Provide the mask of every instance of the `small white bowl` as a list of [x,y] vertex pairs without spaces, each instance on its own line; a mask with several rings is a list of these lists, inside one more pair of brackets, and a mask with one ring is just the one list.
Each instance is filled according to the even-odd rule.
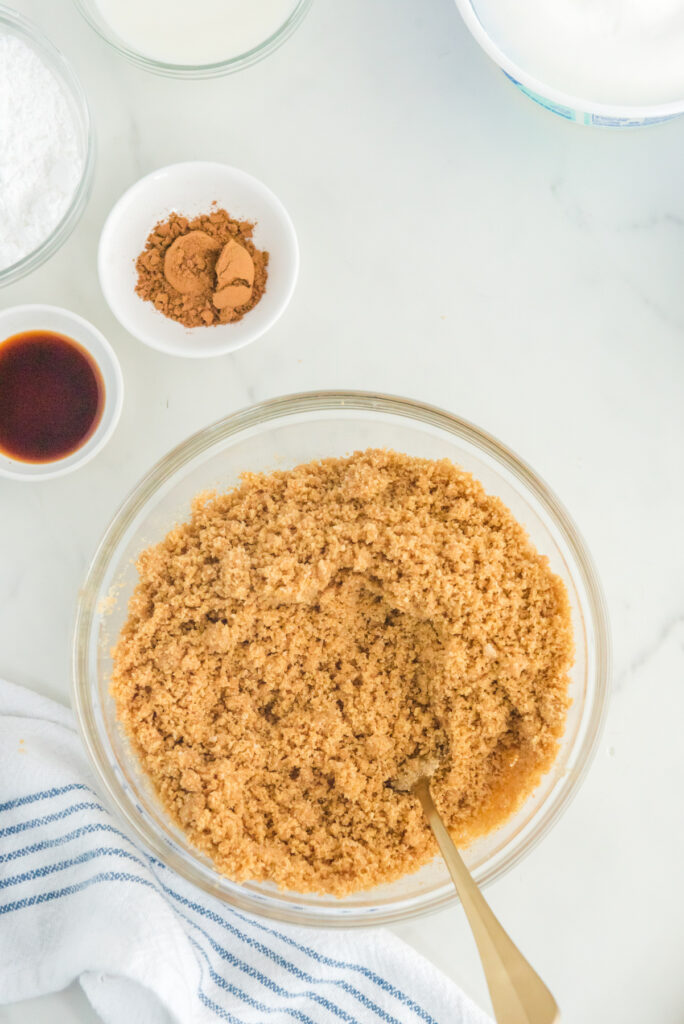
[[[276,196],[261,182],[241,170],[219,163],[198,161],[171,165],[153,172],[140,180],[121,197],[108,216],[101,234],[98,255],[98,270],[103,293],[113,313],[125,329],[151,347],[173,355],[199,358],[226,354],[247,345],[265,333],[283,313],[293,293],[299,269],[299,251],[295,229],[287,212]],[[238,322],[230,324],[188,328],[168,318],[134,292],[137,279],[135,262],[154,226],[174,211],[190,218],[211,211],[214,202],[233,217],[255,222],[254,245],[270,252],[266,290],[257,305]]]
[[47,305],[38,304],[13,307],[0,312],[0,344],[14,335],[30,331],[48,331],[63,335],[76,342],[91,355],[101,372],[105,390],[104,406],[99,424],[93,434],[81,448],[64,458],[44,463],[29,463],[10,458],[0,451],[0,476],[27,481],[43,480],[64,475],[82,466],[96,455],[109,440],[119,420],[122,408],[124,388],[122,372],[114,350],[100,331],[82,317],[66,309]]

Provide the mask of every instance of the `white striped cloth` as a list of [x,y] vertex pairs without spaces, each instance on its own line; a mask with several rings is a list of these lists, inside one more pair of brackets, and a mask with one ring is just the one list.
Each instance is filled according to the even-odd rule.
[[235,1024],[334,1024],[487,1024],[488,1020],[444,975],[390,933],[379,930],[335,932],[285,926],[238,912],[203,894],[136,846],[104,807],[92,777],[69,710],[30,691],[0,680],[0,1005],[59,990],[78,978],[94,1009],[107,1024],[203,1024],[222,1020]]

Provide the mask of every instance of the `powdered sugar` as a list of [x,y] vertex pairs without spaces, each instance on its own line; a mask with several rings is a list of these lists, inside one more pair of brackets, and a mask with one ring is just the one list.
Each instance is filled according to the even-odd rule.
[[13,264],[36,249],[51,233],[63,217],[78,186],[83,170],[83,157],[75,115],[59,81],[37,53],[18,36],[0,33],[0,270]]

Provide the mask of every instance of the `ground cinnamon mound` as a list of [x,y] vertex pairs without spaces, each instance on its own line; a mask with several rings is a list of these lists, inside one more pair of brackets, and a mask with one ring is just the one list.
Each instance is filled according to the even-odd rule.
[[410,757],[440,758],[432,793],[455,839],[462,844],[504,822],[552,765],[565,722],[573,648],[569,607],[564,587],[505,506],[449,461],[428,461],[386,451],[371,450],[267,475],[245,474],[239,487],[225,494],[197,496],[191,518],[139,557],[139,582],[114,654],[112,689],[121,721],[166,808],[196,846],[212,858],[218,870],[237,880],[270,880],[287,889],[344,894],[398,878],[428,862],[437,850],[416,798],[388,787]]
[[[259,302],[266,288],[269,252],[257,250],[252,240],[255,225],[251,222],[234,220],[224,209],[217,209],[191,219],[172,212],[166,220],[155,225],[136,261],[137,278],[136,293],[142,298],[151,302],[164,315],[188,327],[208,326],[238,321]],[[237,243],[243,258],[238,261],[235,275],[227,277],[224,268],[228,261],[222,258],[225,250],[228,254],[238,252]]]

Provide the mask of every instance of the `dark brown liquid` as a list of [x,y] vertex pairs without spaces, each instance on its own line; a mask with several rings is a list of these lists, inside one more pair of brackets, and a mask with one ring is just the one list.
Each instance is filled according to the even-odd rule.
[[104,405],[105,387],[99,368],[90,355],[73,340],[65,336],[45,331],[31,331],[12,336],[0,344],[0,450],[8,457],[30,463],[44,463],[61,459],[75,452],[92,436],[100,421]]

